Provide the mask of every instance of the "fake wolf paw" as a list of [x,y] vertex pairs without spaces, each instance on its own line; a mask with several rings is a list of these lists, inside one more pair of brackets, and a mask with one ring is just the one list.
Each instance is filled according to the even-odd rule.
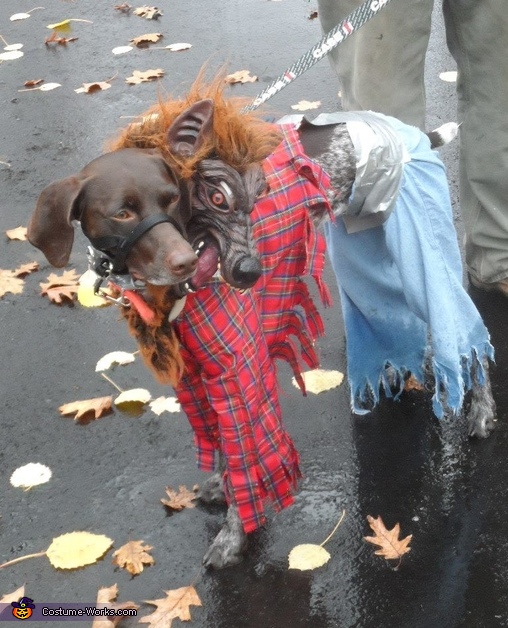
[[242,524],[235,506],[229,506],[225,524],[215,538],[203,559],[203,563],[205,567],[219,569],[237,564],[243,560],[243,554],[246,552],[248,543],[246,533],[244,532]]
[[226,504],[226,499],[223,484],[223,477],[221,472],[216,472],[211,475],[202,485],[195,496],[204,504]]

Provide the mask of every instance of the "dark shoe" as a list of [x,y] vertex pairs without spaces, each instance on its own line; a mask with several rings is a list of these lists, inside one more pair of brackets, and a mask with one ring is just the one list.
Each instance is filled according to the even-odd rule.
[[476,288],[483,291],[488,292],[497,292],[502,294],[508,297],[508,278],[497,282],[488,283],[482,282],[471,275],[469,275],[469,280],[472,285]]

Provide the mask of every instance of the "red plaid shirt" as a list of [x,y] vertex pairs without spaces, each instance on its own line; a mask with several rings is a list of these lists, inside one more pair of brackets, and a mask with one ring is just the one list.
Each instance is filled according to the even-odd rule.
[[253,289],[243,294],[215,279],[196,293],[188,296],[184,310],[174,322],[180,341],[186,372],[175,392],[194,430],[200,468],[213,471],[215,450],[220,448],[224,454],[229,482],[245,531],[250,533],[265,522],[264,503],[267,499],[277,511],[293,503],[293,492],[300,474],[298,454],[282,423],[274,363],[275,358],[288,360],[303,390],[299,353],[311,369],[319,365],[312,341],[324,332],[323,323],[301,276],[310,275],[317,281],[323,303],[330,305],[329,294],[321,279],[324,262],[324,241],[316,231],[309,214],[330,212],[325,190],[329,185],[328,176],[304,154],[295,130],[285,127],[283,143],[262,163],[270,192],[258,201],[253,212],[254,233],[263,266],[263,274]]

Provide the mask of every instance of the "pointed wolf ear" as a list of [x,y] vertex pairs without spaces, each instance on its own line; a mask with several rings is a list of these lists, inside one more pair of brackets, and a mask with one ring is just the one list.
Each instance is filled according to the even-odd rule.
[[74,238],[74,230],[71,223],[72,219],[79,218],[75,214],[75,202],[83,186],[83,180],[74,175],[65,179],[54,182],[45,188],[41,193],[34,212],[29,222],[27,236],[30,243],[41,250],[50,263],[56,267],[62,267],[66,265],[69,259]]
[[168,130],[167,135],[167,143],[171,152],[182,157],[189,157],[196,153],[213,130],[213,110],[214,106],[212,100],[208,99],[196,102],[179,115],[174,121]]

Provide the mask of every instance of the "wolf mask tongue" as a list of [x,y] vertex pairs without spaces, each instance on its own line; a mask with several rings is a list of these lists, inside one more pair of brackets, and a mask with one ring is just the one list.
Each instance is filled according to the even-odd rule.
[[198,288],[211,279],[218,269],[219,257],[219,251],[215,243],[211,242],[206,247],[200,255],[196,272],[191,281],[193,287]]

